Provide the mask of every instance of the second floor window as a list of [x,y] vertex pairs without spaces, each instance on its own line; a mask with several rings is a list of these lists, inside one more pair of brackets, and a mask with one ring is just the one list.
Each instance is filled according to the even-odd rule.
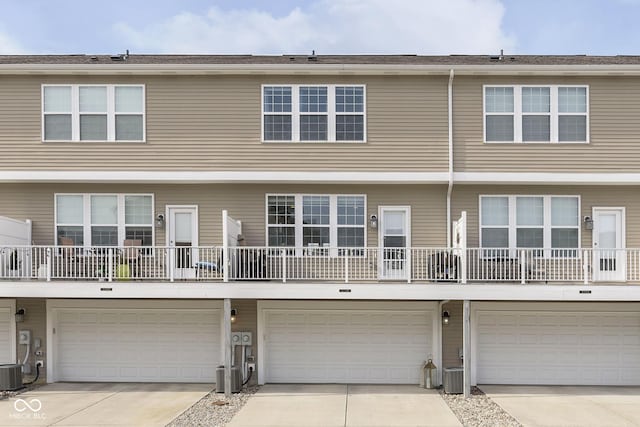
[[294,142],[364,142],[366,138],[365,113],[365,87],[361,85],[270,85],[262,87],[263,140],[267,142],[283,141]]
[[100,141],[138,142],[145,140],[145,126],[144,87],[140,85],[44,85],[42,89],[43,133],[43,141]]
[[516,85],[514,86],[484,86],[484,125],[486,142],[512,142],[583,143],[588,142],[588,86],[558,86]]

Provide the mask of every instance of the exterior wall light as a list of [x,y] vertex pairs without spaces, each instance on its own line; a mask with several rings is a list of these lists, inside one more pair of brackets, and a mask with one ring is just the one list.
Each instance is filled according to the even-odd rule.
[[584,226],[586,230],[593,230],[593,218],[589,216],[584,216],[583,222],[584,220]]
[[448,311],[444,311],[442,314],[442,322],[445,326],[449,324],[450,316],[449,312]]
[[370,228],[375,229],[378,227],[378,219],[376,215],[371,215],[370,218]]
[[163,227],[165,222],[165,218],[164,214],[157,214],[155,218],[155,226],[159,228]]
[[15,322],[18,323],[24,322],[24,318],[26,313],[26,310],[23,308],[19,308],[15,314]]
[[231,309],[230,315],[231,313],[230,319],[231,323],[235,323],[236,321],[237,315],[238,313],[236,309]]

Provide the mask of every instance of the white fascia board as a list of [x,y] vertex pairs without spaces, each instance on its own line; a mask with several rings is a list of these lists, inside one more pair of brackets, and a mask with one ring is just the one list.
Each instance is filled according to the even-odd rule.
[[531,184],[568,185],[636,185],[640,184],[640,173],[530,173],[508,172],[454,172],[454,183],[459,184]]
[[188,75],[221,74],[321,75],[344,74],[373,75],[395,74],[400,75],[448,75],[452,69],[459,75],[615,75],[640,75],[640,66],[635,64],[554,65],[505,64],[505,63],[478,65],[428,64],[330,64],[297,62],[293,64],[129,64],[125,63],[109,64],[8,64],[0,65],[0,74],[41,74],[126,75]]
[[0,171],[0,182],[13,182],[28,183],[53,182],[113,183],[265,183],[360,183],[364,184],[407,183],[447,183],[447,172],[314,172],[246,171],[204,171],[200,172],[184,171]]
[[407,301],[448,300],[497,301],[564,301],[585,302],[594,301],[625,302],[640,301],[640,286],[620,285],[523,285],[509,284],[505,285],[487,284],[385,284],[269,283],[260,282],[204,283],[200,282],[160,283],[155,282],[135,283],[81,282],[29,283],[19,282],[5,282],[0,284],[0,296],[11,298],[101,298],[124,299],[216,299],[230,298],[235,299],[323,300],[402,300]]

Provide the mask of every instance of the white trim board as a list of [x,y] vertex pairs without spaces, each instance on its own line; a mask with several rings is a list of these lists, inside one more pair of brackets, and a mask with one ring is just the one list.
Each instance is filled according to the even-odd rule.
[[454,172],[454,182],[457,184],[476,184],[480,185],[485,184],[518,185],[523,184],[572,185],[636,185],[640,184],[640,173],[557,173],[553,172],[543,173],[495,172]]
[[408,284],[404,283],[382,284],[327,283],[323,282],[296,283],[256,282],[211,283],[182,281],[173,283],[145,282],[131,283],[109,282],[56,281],[54,286],[46,282],[7,281],[0,284],[0,293],[11,298],[28,298],[121,299],[169,299],[173,300],[196,299],[216,299],[231,298],[235,299],[308,300],[399,300],[407,301],[444,300],[505,301],[640,301],[640,285],[602,283],[597,285],[491,284],[478,283],[458,284]]
[[[448,172],[352,172],[258,171],[203,171],[199,172],[183,171],[63,171],[0,171],[0,183],[9,183],[13,182],[28,183],[54,182],[63,183],[201,183],[285,183],[360,184],[447,184],[449,180]],[[495,184],[510,185],[517,184],[576,185],[640,185],[640,173],[563,173],[475,172],[453,172],[453,179],[455,184]]]
[[89,75],[164,75],[169,74],[182,75],[243,74],[247,75],[292,73],[306,75],[337,75],[341,74],[384,75],[449,75],[451,70],[455,70],[456,75],[544,75],[548,76],[603,75],[640,75],[640,67],[636,64],[596,64],[550,65],[515,64],[500,63],[481,65],[425,64],[339,64],[307,63],[297,61],[290,64],[149,64],[114,63],[70,64],[4,64],[0,66],[0,74],[14,75],[19,74],[53,74],[72,75],[76,74]]
[[316,172],[294,171],[289,172],[269,171],[220,171],[216,172],[206,171],[146,171],[142,172],[138,171],[0,171],[0,182],[46,182],[123,183],[278,183],[283,182],[306,183],[374,183],[378,184],[407,183],[424,183],[445,184],[449,181],[447,171],[439,172]]

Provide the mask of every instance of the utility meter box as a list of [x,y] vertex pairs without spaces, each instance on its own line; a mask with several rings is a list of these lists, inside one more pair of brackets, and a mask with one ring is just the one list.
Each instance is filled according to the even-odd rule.
[[242,332],[241,335],[241,345],[247,346],[251,346],[252,344],[252,333],[250,332]]

